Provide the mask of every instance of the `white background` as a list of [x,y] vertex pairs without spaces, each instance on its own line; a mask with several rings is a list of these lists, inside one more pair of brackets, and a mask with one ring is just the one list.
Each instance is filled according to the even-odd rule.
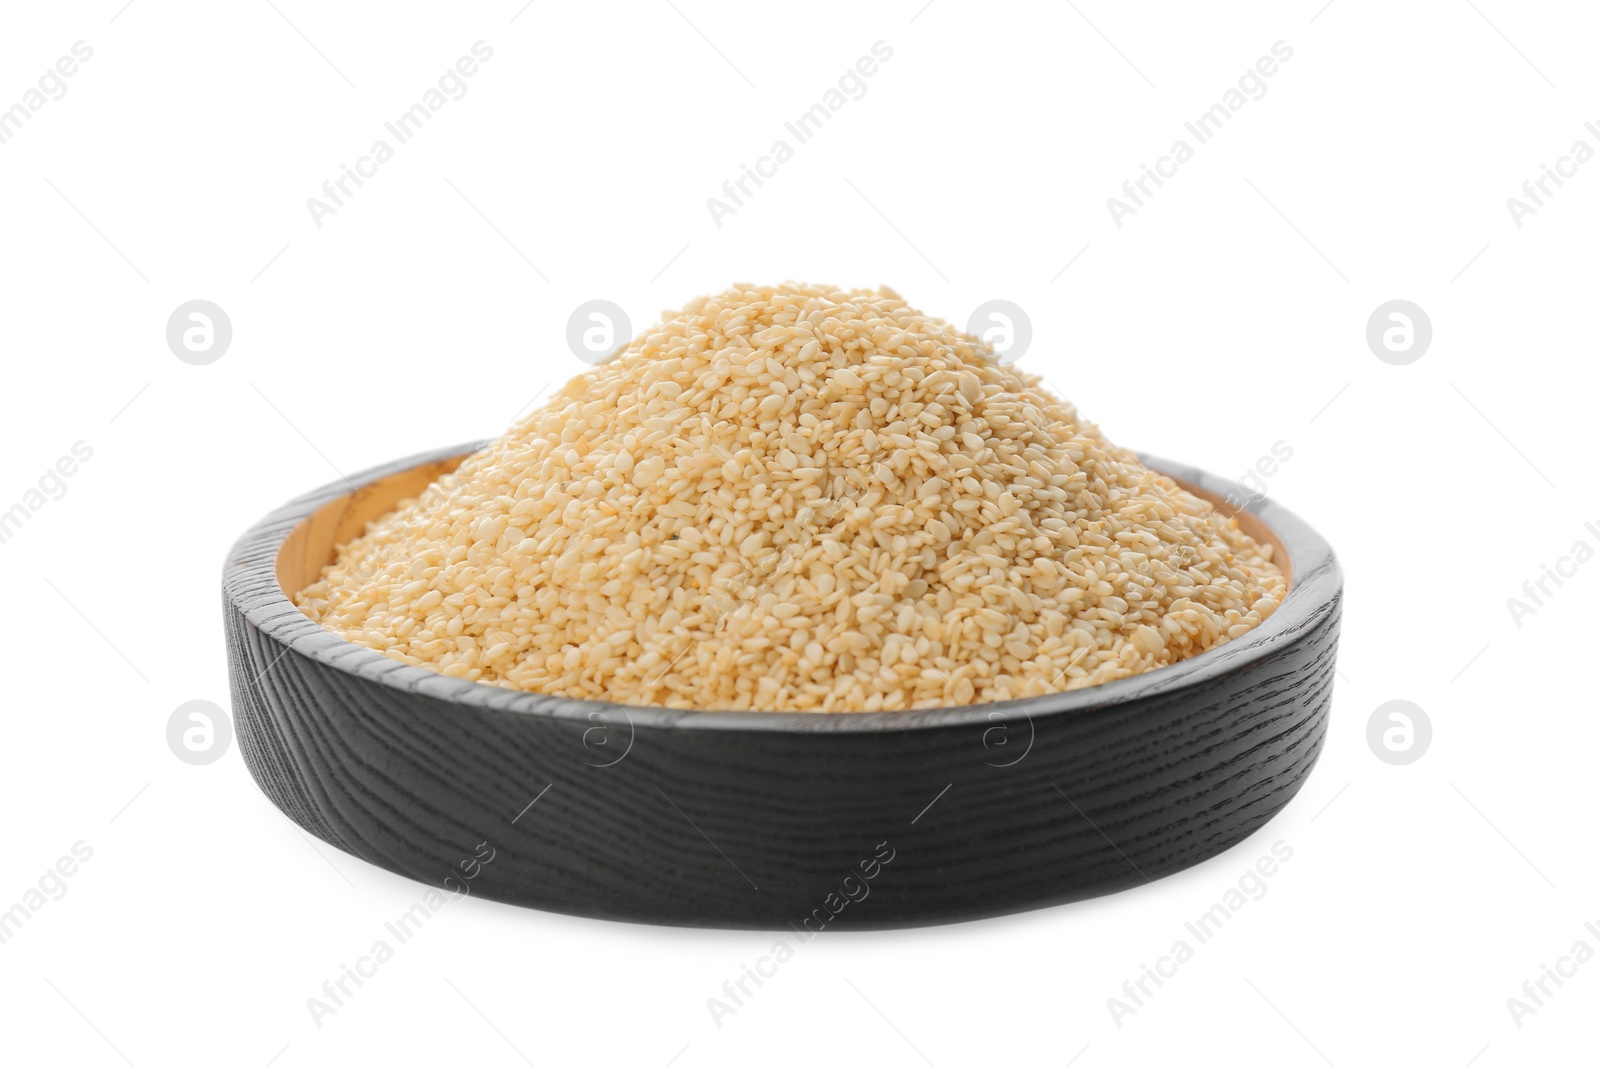
[[[1588,164],[1519,229],[1505,202],[1600,120],[1595,11],[1583,5],[1341,0],[1287,4],[728,3],[423,5],[100,0],[6,6],[0,31],[0,107],[10,107],[79,39],[95,54],[0,150],[0,347],[6,362],[0,509],[11,507],[80,439],[94,455],[0,550],[6,668],[0,910],[15,904],[80,839],[94,854],[0,951],[0,1056],[10,1062],[281,1065],[355,1062],[1061,1064],[1200,1062],[1495,1064],[1592,1060],[1600,961],[1587,964],[1518,1028],[1505,1002],[1600,920],[1600,866],[1594,855],[1594,615],[1600,560],[1585,565],[1518,628],[1505,603],[1596,526],[1594,264],[1600,161]],[[533,394],[581,369],[563,341],[571,309],[595,297],[626,307],[637,330],[701,291],[787,279],[894,288],[923,309],[958,322],[996,296],[1026,308],[1035,336],[1025,358],[1120,443],[1238,477],[1281,440],[1293,450],[1269,490],[1333,541],[1347,574],[1340,673],[1325,753],[1302,792],[1272,824],[1231,852],[1151,886],[1083,904],[947,928],[820,937],[719,1029],[705,1003],[772,943],[761,933],[660,929],[548,915],[474,899],[451,905],[319,1029],[305,1003],[419,897],[421,887],[308,839],[258,793],[237,753],[195,768],[167,750],[166,719],[191,698],[227,703],[218,573],[230,542],[261,514],[299,492],[401,455],[498,433]],[[318,229],[305,204],[481,38],[495,54],[412,142]],[[1115,226],[1105,204],[1280,39],[1294,58],[1136,214]],[[1294,855],[1225,929],[1119,1028],[1106,1005],[1281,838]],[[705,204],[880,39],[894,57],[720,229]],[[208,367],[180,363],[163,336],[172,309],[195,297],[221,304],[234,325],[231,349]],[[1396,297],[1418,302],[1433,320],[1433,345],[1410,366],[1381,363],[1363,338],[1372,309]],[[1433,746],[1411,766],[1385,765],[1366,746],[1367,717],[1389,699],[1414,700],[1433,720]]]

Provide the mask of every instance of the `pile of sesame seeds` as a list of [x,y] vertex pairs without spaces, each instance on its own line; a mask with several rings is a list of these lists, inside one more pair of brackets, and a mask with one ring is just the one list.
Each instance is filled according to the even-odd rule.
[[1271,553],[1228,517],[1114,445],[1033,376],[1000,364],[984,343],[909,307],[894,292],[793,285],[736,288],[694,301],[643,334],[614,359],[583,374],[460,467],[367,528],[295,601],[307,616],[358,645],[459,678],[566,697],[686,709],[860,712],[985,703],[1095,685],[1178,662],[1250,631],[1280,604],[1288,586]]

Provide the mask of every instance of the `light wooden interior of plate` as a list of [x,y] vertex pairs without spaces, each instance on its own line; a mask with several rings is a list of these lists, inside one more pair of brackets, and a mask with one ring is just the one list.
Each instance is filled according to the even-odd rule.
[[324,568],[335,560],[338,548],[364,534],[368,523],[392,511],[399,502],[418,495],[435,480],[452,471],[467,457],[463,454],[424,464],[377,480],[323,505],[292,529],[280,548],[274,568],[280,587],[290,598],[319,579]]
[[[400,501],[416,496],[435,480],[456,468],[467,456],[460,455],[424,464],[386,477],[326,503],[291,530],[281,546],[276,561],[276,574],[280,587],[292,599],[296,593],[318,580],[323,569],[335,560],[338,547],[364,534],[367,524],[392,510]],[[1275,562],[1292,581],[1291,560],[1278,536],[1254,513],[1232,507],[1220,496],[1175,478],[1181,487],[1214,505],[1221,513],[1235,517],[1243,530],[1259,543],[1273,545]]]

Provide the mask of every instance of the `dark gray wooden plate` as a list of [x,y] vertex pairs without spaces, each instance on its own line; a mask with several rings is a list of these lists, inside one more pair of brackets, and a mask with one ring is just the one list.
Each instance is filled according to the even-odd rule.
[[[1343,579],[1330,546],[1292,513],[1268,499],[1238,516],[1251,535],[1274,542],[1291,570],[1291,591],[1277,613],[1244,637],[1177,665],[1093,688],[1003,703],[920,711],[847,714],[677,711],[565,699],[456,680],[356,646],[305,618],[284,594],[309,583],[342,543],[480,446],[468,445],[415,456],[318,489],[271,513],[239,539],[224,565],[223,592],[235,725],[248,768],[265,794],[300,827],[352,855],[439,888],[559,912],[648,923],[799,930],[912,926],[992,916],[1105,894],[1177,872],[1236,844],[1276,814],[1302,785],[1321,751],[1333,685]],[[1213,502],[1250,496],[1235,484],[1178,463],[1142,458]]]

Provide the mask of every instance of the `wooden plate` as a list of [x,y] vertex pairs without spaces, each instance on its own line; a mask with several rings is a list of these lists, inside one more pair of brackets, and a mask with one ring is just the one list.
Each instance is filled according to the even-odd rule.
[[[228,555],[223,584],[235,725],[247,764],[263,792],[300,827],[352,855],[439,888],[553,911],[650,923],[805,931],[920,925],[986,917],[1109,893],[1174,873],[1235,845],[1277,813],[1304,783],[1322,747],[1333,683],[1343,581],[1332,550],[1309,526],[1269,499],[1238,518],[1255,538],[1272,542],[1291,571],[1291,589],[1279,611],[1245,637],[1173,666],[1096,687],[1011,702],[921,711],[848,714],[676,711],[564,699],[457,680],[358,647],[305,618],[284,593],[309,584],[342,544],[480,446],[468,445],[412,457],[321,488],[278,509],[246,533]],[[1143,456],[1145,462],[1217,504],[1241,487],[1193,468]]]

